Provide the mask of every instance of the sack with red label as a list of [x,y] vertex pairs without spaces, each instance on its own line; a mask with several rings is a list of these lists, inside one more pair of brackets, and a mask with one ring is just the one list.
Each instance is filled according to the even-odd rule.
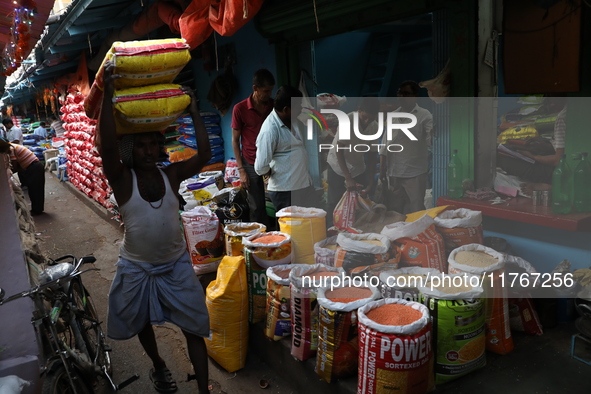
[[461,246],[474,243],[483,244],[482,216],[481,212],[463,208],[453,210],[448,210],[441,212],[438,216],[434,218],[437,231],[440,233],[444,240],[445,244],[446,253],[450,254],[453,249]]
[[419,219],[413,222],[399,222],[388,225],[383,228],[381,234],[385,235],[393,242],[400,247],[401,252],[400,263],[400,267],[411,267],[415,266],[436,269],[443,273],[447,273],[447,268],[444,242],[442,236],[436,231],[433,218],[428,215],[424,215]]
[[333,220],[334,226],[343,231],[356,234],[363,233],[360,229],[354,228],[354,224],[357,216],[366,211],[370,211],[375,204],[371,200],[361,197],[357,191],[346,191],[341,199],[333,211]]

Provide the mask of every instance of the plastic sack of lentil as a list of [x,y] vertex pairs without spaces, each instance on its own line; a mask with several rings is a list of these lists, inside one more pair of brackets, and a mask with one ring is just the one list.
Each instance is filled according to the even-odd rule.
[[447,265],[445,259],[446,255],[444,242],[442,236],[436,231],[433,218],[426,214],[414,222],[398,222],[385,226],[381,233],[389,238],[392,242],[400,247],[401,254],[400,259],[400,267],[416,266],[426,268],[433,268],[445,273],[447,272]]
[[281,231],[291,235],[295,256],[295,261],[299,264],[314,264],[314,244],[326,238],[326,213],[323,209],[292,206],[279,210],[276,214]]
[[267,337],[276,341],[285,337],[291,335],[291,308],[290,304],[291,294],[289,278],[289,273],[298,264],[289,264],[287,265],[279,265],[270,267],[266,270],[267,280],[266,303],[266,315],[265,328],[264,332]]
[[300,361],[304,361],[316,354],[318,343],[318,339],[317,335],[319,307],[317,299],[317,291],[318,287],[325,287],[327,283],[331,285],[333,278],[330,277],[336,277],[335,284],[340,284],[345,277],[345,273],[343,269],[339,267],[330,267],[322,264],[304,265],[299,264],[291,270],[289,277],[290,281],[291,297],[290,304],[291,308],[292,328],[292,338],[291,355]]
[[380,273],[380,290],[382,298],[395,298],[404,299],[417,302],[421,301],[420,291],[418,289],[419,286],[423,285],[430,276],[441,275],[440,271],[432,268],[412,267],[405,267]]
[[449,268],[449,273],[468,273],[484,277],[482,285],[484,290],[485,308],[486,350],[499,354],[507,354],[512,351],[514,347],[510,327],[510,319],[507,289],[503,284],[504,264],[504,256],[493,249],[479,244],[468,244],[453,250],[448,258]]
[[250,222],[248,223],[243,222],[239,223],[235,223],[227,224],[224,228],[225,238],[226,254],[230,256],[235,256],[244,255],[243,250],[243,238],[247,238],[253,235],[265,232],[266,226],[260,223]]
[[432,331],[428,309],[425,305],[416,302],[399,299],[382,299],[369,303],[358,309],[359,349],[358,394],[384,394],[388,393],[421,394],[434,390],[432,335]]
[[247,270],[249,310],[249,323],[256,323],[264,320],[266,316],[266,302],[267,280],[266,271],[270,266],[290,264],[293,257],[290,235],[279,232],[257,233],[247,238],[243,238],[244,252]]
[[429,310],[433,327],[435,384],[442,384],[463,376],[486,365],[485,346],[485,325],[483,290],[479,285],[479,277],[464,273],[446,275],[432,278],[418,289],[422,292],[422,302]]
[[314,258],[316,264],[323,264],[329,266],[334,266],[335,262],[335,258],[337,245],[337,236],[335,235],[314,244]]
[[442,236],[445,244],[446,253],[450,253],[455,248],[472,243],[483,244],[482,216],[481,212],[463,208],[453,210],[447,210],[442,212],[434,218],[436,229]]
[[318,345],[315,372],[330,384],[337,379],[355,375],[358,368],[358,359],[359,355],[357,319],[357,309],[371,301],[380,298],[379,290],[369,283],[361,283],[361,287],[354,283],[332,288],[328,287],[319,288],[317,297],[319,305]]
[[385,235],[371,233],[365,234],[358,234],[340,233],[337,237],[337,243],[338,245],[335,256],[335,266],[341,267],[348,273],[359,274],[367,269],[386,264],[392,269],[398,268],[398,261],[399,255],[392,252],[390,241]]

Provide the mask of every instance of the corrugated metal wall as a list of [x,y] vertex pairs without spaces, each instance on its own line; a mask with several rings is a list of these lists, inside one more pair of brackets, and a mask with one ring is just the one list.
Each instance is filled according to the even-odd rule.
[[[436,129],[433,141],[432,151],[433,155],[432,182],[433,188],[432,192],[433,196],[433,204],[435,205],[438,197],[443,196],[447,194],[447,165],[450,155],[449,104],[447,100],[445,102],[434,107],[433,115]],[[449,58],[449,28],[448,11],[444,9],[433,12],[433,69],[434,75],[437,75],[445,66]]]

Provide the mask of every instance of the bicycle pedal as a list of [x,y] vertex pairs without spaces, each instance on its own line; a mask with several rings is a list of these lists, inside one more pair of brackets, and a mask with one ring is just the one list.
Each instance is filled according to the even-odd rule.
[[103,344],[103,350],[107,352],[111,352],[112,350],[113,349],[109,346],[111,345]]

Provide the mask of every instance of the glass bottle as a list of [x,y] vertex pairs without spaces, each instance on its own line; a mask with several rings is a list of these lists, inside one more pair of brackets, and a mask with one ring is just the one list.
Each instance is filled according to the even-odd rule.
[[562,154],[559,164],[556,167],[552,176],[552,203],[551,205],[553,213],[566,214],[571,211],[572,201],[572,192],[571,171],[566,160],[566,154]]
[[452,156],[448,165],[447,173],[448,193],[448,197],[453,198],[461,198],[463,195],[463,191],[462,174],[463,170],[461,161],[457,154],[458,150],[453,150]]
[[589,161],[587,152],[583,152],[581,155],[581,160],[575,169],[573,177],[573,207],[575,212],[591,212],[591,165]]

